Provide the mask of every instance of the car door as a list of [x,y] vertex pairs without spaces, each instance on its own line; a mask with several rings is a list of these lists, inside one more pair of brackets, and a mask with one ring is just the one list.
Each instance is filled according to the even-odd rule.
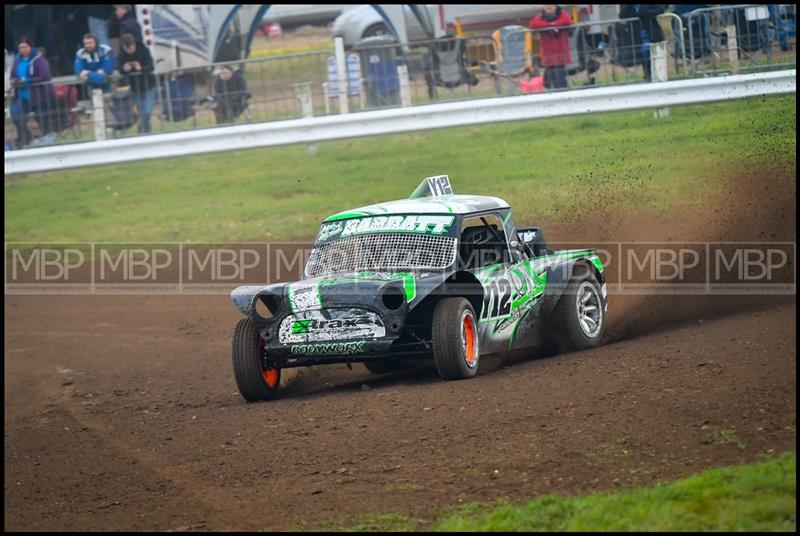
[[[534,325],[545,287],[547,275],[543,269],[538,269],[535,263],[526,257],[514,254],[508,243],[506,229],[500,212],[466,217],[462,222],[461,239],[479,234],[475,229],[489,225],[497,228],[499,237],[494,240],[502,240],[503,255],[480,255],[473,252],[472,261],[465,259],[469,269],[483,285],[484,295],[479,322],[479,332],[481,352],[489,353],[528,346],[538,343],[539,335]],[[462,258],[469,252],[462,246]]]

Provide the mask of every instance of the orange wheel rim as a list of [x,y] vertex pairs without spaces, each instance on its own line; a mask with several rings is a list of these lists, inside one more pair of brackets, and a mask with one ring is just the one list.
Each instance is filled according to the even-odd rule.
[[464,330],[465,340],[465,359],[469,365],[473,365],[476,359],[475,342],[475,326],[473,317],[468,314],[463,319],[463,324],[462,329]]
[[[279,369],[275,367],[264,369],[263,358],[262,359],[262,373],[261,371],[262,378],[267,386],[270,388],[277,388],[279,381]],[[258,345],[260,354],[263,353],[265,342],[263,338],[259,338],[259,342]]]
[[262,377],[268,387],[273,388],[277,387],[279,380],[278,369],[273,367],[262,371]]

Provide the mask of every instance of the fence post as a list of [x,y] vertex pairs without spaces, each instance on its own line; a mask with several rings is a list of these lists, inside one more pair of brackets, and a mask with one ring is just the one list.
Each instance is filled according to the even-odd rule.
[[401,105],[403,107],[407,107],[411,106],[410,84],[409,79],[408,70],[406,65],[397,65],[397,73],[400,87]]
[[296,96],[300,104],[301,114],[303,118],[313,117],[312,95],[311,88],[312,83],[307,83],[293,84]]
[[93,118],[95,138],[96,141],[102,141],[107,139],[104,109],[103,94],[102,89],[93,89],[92,92]]
[[330,113],[330,109],[329,100],[330,96],[328,87],[329,87],[327,83],[323,83],[322,85],[323,93],[323,98],[325,106],[325,115],[329,115]]
[[[313,117],[313,107],[312,82],[305,83],[293,84],[296,96],[300,104],[301,113],[303,118],[309,118]],[[316,144],[307,144],[306,149],[307,154],[316,154],[318,151]]]
[[739,72],[738,51],[738,42],[736,30],[736,25],[730,25],[726,27],[728,51],[729,55],[729,61],[731,70],[731,74],[736,74]]
[[164,116],[165,108],[164,104],[162,100],[161,81],[161,77],[159,74],[155,74],[156,86],[156,98],[158,107],[160,111],[158,115],[160,130],[162,133],[165,131],[165,127]]
[[[668,79],[668,64],[667,41],[661,41],[663,42],[651,43],[650,46],[651,77],[651,82],[666,82]],[[663,108],[657,108],[654,112],[654,118],[660,118],[669,116],[669,109],[665,107]]]
[[341,36],[334,39],[335,45],[335,51],[337,75],[339,107],[340,113],[344,114],[349,113],[348,88],[348,78],[347,65],[343,39]]
[[667,47],[667,42],[665,41],[655,43],[650,43],[650,50],[651,72],[651,82],[663,82],[668,80]]

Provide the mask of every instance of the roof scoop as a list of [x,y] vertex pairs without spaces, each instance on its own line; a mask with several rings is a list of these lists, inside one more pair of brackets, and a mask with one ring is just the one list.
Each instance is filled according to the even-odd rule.
[[453,193],[448,175],[439,175],[425,178],[408,198],[415,199],[427,197],[434,197],[451,196]]

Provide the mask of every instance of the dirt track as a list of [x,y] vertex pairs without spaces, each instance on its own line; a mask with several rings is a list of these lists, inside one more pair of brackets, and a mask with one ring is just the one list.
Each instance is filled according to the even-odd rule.
[[[442,383],[431,366],[384,377],[371,376],[361,365],[311,368],[287,375],[283,398],[266,404],[245,404],[237,393],[229,360],[230,332],[239,316],[225,296],[33,296],[5,297],[5,530],[276,529],[349,515],[396,511],[425,518],[438,508],[507,496],[516,499],[552,492],[576,493],[641,485],[691,474],[706,468],[754,461],[766,454],[796,449],[796,297],[612,297],[607,344],[589,352],[569,355],[482,359],[480,376],[472,381]],[[794,240],[796,194],[765,185],[751,219],[732,236],[727,222],[738,206],[675,222],[649,222],[621,235],[626,223],[586,238],[600,240],[610,231],[619,239],[699,239]]]

